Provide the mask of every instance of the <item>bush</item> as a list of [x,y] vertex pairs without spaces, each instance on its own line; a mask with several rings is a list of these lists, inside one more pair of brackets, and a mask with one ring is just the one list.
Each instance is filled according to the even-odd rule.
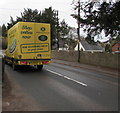
[[105,47],[105,51],[108,52],[112,52],[112,46],[109,44],[108,43]]

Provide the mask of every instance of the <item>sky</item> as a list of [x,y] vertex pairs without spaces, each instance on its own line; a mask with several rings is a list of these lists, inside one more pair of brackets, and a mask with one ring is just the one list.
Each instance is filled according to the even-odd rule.
[[[74,0],[1,0],[0,3],[0,25],[5,24],[6,26],[8,22],[9,24],[10,18],[11,15],[15,21],[16,20],[16,16],[21,16],[21,12],[25,11],[24,10],[24,8],[31,8],[32,10],[37,9],[39,11],[41,11],[45,9],[46,8],[52,7],[54,10],[58,10],[59,11],[59,15],[58,16],[61,22],[64,18],[65,20],[69,26],[74,27],[78,28],[77,27],[77,21],[71,16],[69,15],[74,14],[74,9],[73,11],[74,5],[72,5],[72,1]],[[80,30],[80,35],[84,36],[85,37],[86,35],[83,31],[82,27]],[[103,32],[102,37],[104,37],[104,39],[102,40],[107,40],[107,38],[105,39],[104,33]],[[99,2],[103,0],[90,0],[93,1],[99,1]],[[81,2],[84,1],[84,2],[89,0],[80,0]],[[108,2],[111,0],[105,0],[104,1]],[[118,0],[114,0],[112,1],[116,1]]]
[[64,18],[65,20],[69,26],[73,27],[77,27],[77,23],[75,19],[73,17],[69,16],[74,13],[73,7],[75,6],[73,5],[71,5],[73,0],[1,0],[0,3],[0,25],[4,24],[7,25],[7,24],[10,20],[10,16],[12,16],[15,20],[16,18],[16,16],[22,16],[20,15],[24,10],[24,8],[30,8],[34,10],[34,9],[38,9],[36,10],[41,11],[52,6],[52,8],[59,11],[59,18],[61,22]]

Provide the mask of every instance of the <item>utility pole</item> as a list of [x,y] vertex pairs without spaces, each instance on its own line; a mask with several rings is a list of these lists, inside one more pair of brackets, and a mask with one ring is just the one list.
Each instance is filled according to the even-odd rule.
[[77,30],[78,38],[78,62],[80,62],[80,40],[81,42],[80,37],[80,24],[79,20],[80,14],[80,0],[78,0],[78,15],[77,20],[78,26]]
[[59,51],[59,40],[58,29],[59,25],[58,18],[58,9],[56,12],[57,24],[57,28],[56,26],[57,30],[56,29],[57,33],[56,31],[57,38],[57,47]]

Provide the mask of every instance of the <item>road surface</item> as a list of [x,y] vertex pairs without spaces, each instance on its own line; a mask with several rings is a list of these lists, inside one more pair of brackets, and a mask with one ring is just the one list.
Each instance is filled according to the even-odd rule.
[[[12,67],[8,65],[5,66],[5,70],[9,77],[9,78],[13,79],[14,85],[15,86],[16,82],[21,88],[21,92],[23,92],[31,98],[27,103],[30,104],[30,102],[34,101],[34,104],[31,104],[31,108],[33,107],[37,107],[39,111],[118,111],[118,78],[115,76],[110,75],[102,73],[100,73],[88,70],[64,65],[55,63],[52,63],[52,64],[44,66],[44,70],[40,71],[33,67],[20,67],[17,71],[13,71]],[[17,92],[15,93],[21,93],[19,92],[15,91]]]

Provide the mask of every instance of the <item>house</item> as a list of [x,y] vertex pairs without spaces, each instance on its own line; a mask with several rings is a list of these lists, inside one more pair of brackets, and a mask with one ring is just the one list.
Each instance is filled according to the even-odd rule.
[[73,27],[71,27],[69,32],[68,35],[69,38],[75,40],[78,38],[77,29]]
[[112,52],[116,53],[120,53],[120,42],[118,42],[112,46]]
[[61,38],[59,41],[59,50],[68,50],[69,47],[67,43],[67,39],[65,38]]
[[[90,44],[84,39],[83,38],[80,42],[80,50],[90,52],[103,52],[104,51],[102,47],[101,47],[99,43],[97,43],[93,45],[94,44]],[[77,51],[78,49],[78,44],[77,44],[74,50]]]

